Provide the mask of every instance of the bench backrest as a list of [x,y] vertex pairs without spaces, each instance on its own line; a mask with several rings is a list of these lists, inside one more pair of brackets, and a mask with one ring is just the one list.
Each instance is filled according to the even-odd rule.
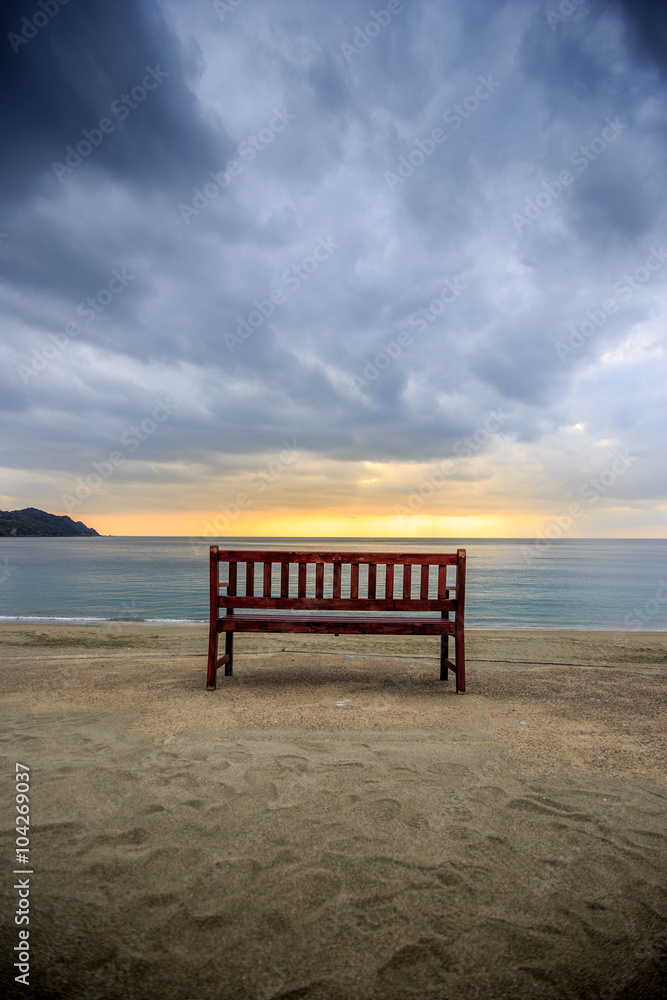
[[[233,609],[267,609],[325,611],[404,611],[453,612],[457,619],[462,619],[464,606],[466,550],[458,549],[456,554],[428,553],[296,552],[257,550],[230,550],[210,546],[211,610],[218,608],[233,614]],[[220,580],[220,564],[227,564],[227,580]],[[220,595],[220,587],[226,587],[226,594]]]

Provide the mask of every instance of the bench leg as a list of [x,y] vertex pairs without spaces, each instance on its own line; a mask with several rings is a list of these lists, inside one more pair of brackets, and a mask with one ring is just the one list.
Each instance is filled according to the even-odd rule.
[[456,676],[456,694],[464,694],[466,690],[465,669],[465,652],[464,633],[463,626],[459,627],[457,621],[457,628],[455,638]]
[[448,635],[441,635],[440,667],[440,680],[448,680],[448,667],[447,663],[448,657]]
[[226,632],[225,651],[227,658],[225,665],[225,676],[233,676],[233,648],[234,632]]
[[211,624],[209,635],[207,674],[207,690],[215,690],[216,686],[217,665],[218,655],[218,633],[215,627]]
[[207,669],[207,690],[215,690],[217,685],[217,669],[224,663],[226,676],[231,676],[233,672],[233,632],[226,632],[225,651],[224,657],[218,657],[218,633],[216,628],[211,625],[209,636],[208,660]]

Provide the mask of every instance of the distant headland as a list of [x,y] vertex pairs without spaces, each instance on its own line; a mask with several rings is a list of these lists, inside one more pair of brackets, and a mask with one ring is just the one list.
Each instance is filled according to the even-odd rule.
[[22,510],[10,511],[0,511],[0,537],[13,536],[17,537],[30,536],[100,536],[96,530],[87,526],[80,521],[74,521],[67,515],[56,515],[34,508],[27,508]]

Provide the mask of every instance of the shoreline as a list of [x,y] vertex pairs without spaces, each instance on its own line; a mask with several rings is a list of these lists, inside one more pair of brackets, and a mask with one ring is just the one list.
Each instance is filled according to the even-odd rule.
[[[466,660],[492,661],[485,655],[497,643],[527,646],[532,650],[557,648],[557,644],[583,649],[597,663],[605,649],[625,658],[631,650],[640,650],[645,654],[653,650],[652,657],[643,656],[642,662],[667,665],[667,632],[660,630],[620,630],[576,628],[499,628],[466,626]],[[3,645],[12,645],[11,637],[23,631],[28,637],[31,630],[39,629],[41,634],[51,636],[51,644],[67,644],[68,635],[80,637],[84,635],[97,636],[103,643],[111,635],[119,637],[137,630],[139,636],[147,630],[179,634],[187,640],[195,652],[199,647],[205,654],[209,621],[101,619],[0,618],[0,657]],[[355,635],[339,636],[292,633],[242,633],[236,639],[237,645],[247,651],[280,648],[289,643],[310,649],[321,646],[321,653],[346,652],[350,646],[362,647],[366,650],[378,649],[388,656],[391,646],[400,650],[395,655],[431,656],[436,647],[434,638],[414,636],[375,636]],[[512,662],[569,663],[571,659],[550,660],[520,658]],[[575,665],[584,665],[587,660],[578,658]]]
[[[122,618],[113,618],[50,616],[0,616],[0,625],[42,624],[47,625],[110,625],[185,626],[208,625],[209,619]],[[597,628],[586,625],[497,625],[466,625],[466,634],[473,632],[580,632],[638,635],[651,634],[667,636],[667,628],[637,629],[610,629],[604,626]]]

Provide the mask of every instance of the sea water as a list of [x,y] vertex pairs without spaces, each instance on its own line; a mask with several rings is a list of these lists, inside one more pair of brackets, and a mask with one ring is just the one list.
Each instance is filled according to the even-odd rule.
[[466,624],[475,628],[545,628],[623,630],[667,630],[667,540],[601,539],[556,540],[472,539],[326,539],[130,537],[0,538],[0,621],[23,619],[187,621],[202,622],[208,619],[208,544],[215,543],[227,548],[401,552],[467,550]]

